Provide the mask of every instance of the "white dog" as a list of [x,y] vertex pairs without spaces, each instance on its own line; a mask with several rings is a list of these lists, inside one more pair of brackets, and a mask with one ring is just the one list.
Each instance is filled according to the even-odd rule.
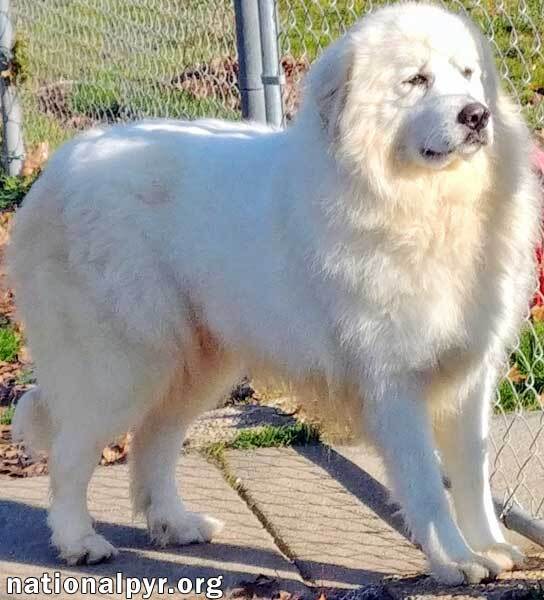
[[[174,470],[185,429],[197,415],[213,406],[240,374],[263,367],[305,390],[312,382],[325,403],[334,389],[339,411],[353,411],[382,455],[411,533],[426,553],[435,577],[445,583],[477,582],[514,566],[523,556],[505,541],[493,509],[486,452],[489,406],[506,347],[512,343],[526,309],[533,282],[532,252],[537,234],[539,207],[537,189],[529,164],[530,136],[517,111],[501,90],[489,46],[473,25],[435,6],[409,3],[383,8],[364,19],[324,53],[307,77],[303,104],[295,123],[282,132],[243,123],[151,121],[94,130],[68,143],[54,156],[18,213],[11,250],[11,269],[40,385],[22,398],[15,415],[15,430],[31,444],[49,450],[52,493],[49,521],[53,542],[68,563],[103,561],[117,552],[94,528],[86,506],[86,489],[103,446],[117,434],[133,428],[132,493],[135,510],[146,514],[151,538],[161,545],[210,540],[219,523],[208,517],[187,512],[176,492]],[[443,484],[436,446],[452,486],[455,522]]]

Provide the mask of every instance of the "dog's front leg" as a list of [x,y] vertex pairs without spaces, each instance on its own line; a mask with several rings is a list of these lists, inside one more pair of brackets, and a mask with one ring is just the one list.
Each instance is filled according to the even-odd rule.
[[496,369],[491,365],[484,364],[466,385],[458,386],[451,393],[458,398],[458,411],[446,413],[435,426],[436,438],[446,473],[451,483],[451,493],[454,503],[458,524],[466,540],[475,551],[489,554],[495,560],[499,562],[506,571],[523,562],[524,556],[516,547],[507,544],[494,509],[489,476],[488,442],[489,428],[489,415],[497,378]]
[[406,524],[415,540],[420,544],[429,561],[433,575],[437,580],[448,584],[475,583],[497,574],[502,570],[499,564],[472,551],[465,541],[453,519],[442,481],[442,476],[438,460],[435,454],[431,424],[426,404],[417,378],[379,385],[366,403],[364,421],[383,456],[395,499],[401,505]]

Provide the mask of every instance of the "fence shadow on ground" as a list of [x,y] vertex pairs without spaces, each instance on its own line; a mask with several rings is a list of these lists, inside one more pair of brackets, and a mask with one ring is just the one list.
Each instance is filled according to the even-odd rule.
[[[164,549],[158,549],[150,546],[145,529],[100,521],[96,523],[96,529],[121,550],[119,556],[114,560],[96,565],[80,565],[67,568],[61,563],[49,541],[50,534],[46,524],[46,510],[19,502],[2,500],[0,504],[0,533],[2,540],[0,547],[0,563],[17,563],[17,574],[21,573],[21,565],[31,565],[59,571],[64,575],[78,576],[113,577],[120,571],[124,577],[167,577],[169,585],[175,585],[179,578],[213,577],[224,575],[224,589],[237,588],[241,583],[254,581],[261,571],[274,571],[273,584],[275,589],[301,593],[303,586],[294,578],[290,578],[281,572],[277,553],[261,548],[255,548],[217,542]],[[370,580],[377,581],[382,575],[367,570],[344,568],[342,576],[348,586]],[[313,568],[326,570],[330,565],[314,562]]]
[[333,448],[319,444],[295,447],[298,453],[323,469],[361,502],[372,510],[393,529],[408,539],[406,527],[398,510],[398,505],[391,503],[389,499],[389,490],[381,483],[357,465],[337,452]]

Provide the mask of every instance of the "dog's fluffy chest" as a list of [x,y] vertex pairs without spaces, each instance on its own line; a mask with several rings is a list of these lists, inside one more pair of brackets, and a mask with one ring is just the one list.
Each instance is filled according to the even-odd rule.
[[341,281],[345,299],[338,304],[342,306],[340,320],[343,339],[349,340],[365,353],[381,354],[381,360],[397,361],[400,368],[408,367],[419,369],[438,363],[440,357],[452,349],[470,346],[469,322],[475,305],[473,301],[479,278],[484,240],[485,218],[476,205],[458,202],[444,203],[429,210],[409,211],[404,209],[388,215],[371,214],[359,216],[357,228],[352,231],[349,239],[336,240],[326,262],[327,271]]

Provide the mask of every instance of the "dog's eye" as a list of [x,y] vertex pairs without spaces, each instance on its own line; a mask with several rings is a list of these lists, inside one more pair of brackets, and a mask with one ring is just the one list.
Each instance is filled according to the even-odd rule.
[[425,75],[420,73],[405,81],[405,83],[406,83],[413,86],[428,86],[429,82],[429,78]]
[[463,71],[463,75],[466,79],[470,80],[473,74],[473,70],[467,67]]

